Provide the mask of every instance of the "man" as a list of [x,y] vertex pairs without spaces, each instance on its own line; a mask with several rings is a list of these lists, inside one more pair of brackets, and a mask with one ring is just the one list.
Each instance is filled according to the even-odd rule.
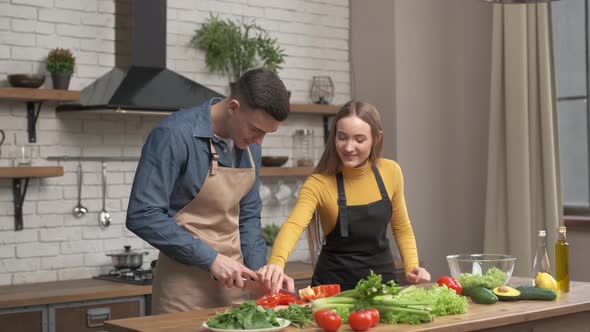
[[[246,279],[257,280],[256,270],[266,264],[266,246],[261,237],[260,216],[262,205],[259,195],[260,144],[266,134],[276,131],[280,122],[287,118],[289,111],[289,97],[284,85],[277,75],[267,69],[250,70],[240,78],[230,97],[222,99],[216,98],[198,107],[179,111],[167,117],[152,130],[145,143],[135,176],[127,213],[127,228],[152,245],[160,251],[153,285],[152,302],[152,313],[156,314],[227,305],[238,299]],[[293,279],[287,282],[287,287],[293,290]]]

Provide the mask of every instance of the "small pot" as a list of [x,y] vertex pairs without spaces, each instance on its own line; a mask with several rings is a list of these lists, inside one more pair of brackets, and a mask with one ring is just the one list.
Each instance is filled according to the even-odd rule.
[[115,269],[135,269],[140,268],[143,264],[143,257],[149,253],[147,252],[141,252],[131,251],[131,246],[124,246],[124,251],[119,253],[105,254],[111,257],[113,265]]
[[52,73],[51,76],[52,76],[53,86],[54,89],[63,90],[68,90],[72,74],[68,73]]

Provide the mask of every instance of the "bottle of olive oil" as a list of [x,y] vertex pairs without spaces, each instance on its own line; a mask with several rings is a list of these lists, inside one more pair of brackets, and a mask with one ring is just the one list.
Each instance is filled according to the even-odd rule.
[[555,245],[556,273],[556,278],[557,284],[559,291],[564,292],[569,292],[569,286],[570,282],[569,273],[569,244],[566,238],[566,227],[561,226],[563,227],[559,227],[558,235],[558,239]]

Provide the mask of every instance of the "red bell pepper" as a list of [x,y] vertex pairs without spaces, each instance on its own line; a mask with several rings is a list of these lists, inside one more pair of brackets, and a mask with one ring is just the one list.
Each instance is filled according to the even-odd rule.
[[330,297],[340,293],[341,289],[340,284],[326,284],[312,287],[308,286],[308,287],[299,290],[299,294],[301,298],[308,301],[312,301],[316,299]]
[[279,305],[287,305],[291,303],[296,303],[296,299],[293,295],[278,293],[276,294],[267,294],[263,296],[256,301],[256,304],[262,306],[266,308],[273,308]]
[[451,277],[447,276],[441,276],[437,281],[438,285],[440,286],[445,285],[450,289],[452,289],[456,291],[457,295],[461,295],[462,288],[461,284],[455,279]]

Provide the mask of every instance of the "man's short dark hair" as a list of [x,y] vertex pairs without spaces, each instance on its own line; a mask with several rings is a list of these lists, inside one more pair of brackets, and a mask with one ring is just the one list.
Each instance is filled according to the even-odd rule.
[[262,109],[276,120],[281,121],[285,120],[288,116],[290,110],[289,95],[284,84],[277,74],[266,68],[261,67],[254,69],[248,71],[241,76],[231,93],[231,97],[238,99],[241,103],[245,103],[253,109]]

